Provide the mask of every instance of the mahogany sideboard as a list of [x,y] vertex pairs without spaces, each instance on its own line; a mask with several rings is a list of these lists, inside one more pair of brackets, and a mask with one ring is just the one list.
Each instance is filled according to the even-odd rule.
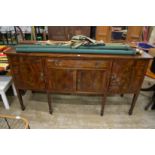
[[120,55],[89,54],[72,54],[50,53],[17,53],[14,48],[10,48],[6,53],[9,61],[14,83],[17,90],[18,97],[21,105],[21,109],[24,110],[25,108],[22,98],[21,94],[21,90],[29,90],[46,92],[48,98],[49,112],[52,114],[53,111],[51,97],[50,93],[60,93],[79,94],[83,94],[102,95],[101,114],[102,116],[104,112],[104,107],[106,102],[106,98],[108,95],[119,94],[133,94],[133,97],[130,109],[129,110],[129,115],[131,115],[133,111],[135,104],[139,94],[140,90],[147,68],[149,61],[152,57],[145,52],[141,55],[130,56]]

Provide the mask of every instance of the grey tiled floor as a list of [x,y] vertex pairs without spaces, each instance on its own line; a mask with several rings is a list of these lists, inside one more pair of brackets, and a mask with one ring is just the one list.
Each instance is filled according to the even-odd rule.
[[[59,129],[70,128],[86,129],[84,128],[92,129],[96,128],[97,129],[101,129],[108,128],[106,129],[117,128],[155,128],[155,111],[147,110],[149,111],[144,111],[144,107],[148,102],[153,92],[141,92],[138,99],[132,116],[128,116],[128,111],[130,106],[131,100],[132,95],[125,95],[123,98],[117,95],[115,96],[108,97],[105,108],[105,113],[103,117],[100,116],[100,109],[101,97],[97,96],[88,96],[66,95],[52,95],[53,105],[54,111],[52,116],[48,112],[47,96],[43,93],[33,93],[35,94],[28,93],[24,97],[24,102],[26,106],[26,110],[21,112],[19,103],[17,98],[9,95],[9,100],[11,104],[10,106],[10,110],[5,110],[1,101],[0,104],[0,114],[20,115],[28,119],[30,123],[30,128],[40,128],[44,129],[45,128],[50,129],[55,128]],[[142,87],[148,87],[148,81],[152,84],[155,82],[150,79],[146,77]]]

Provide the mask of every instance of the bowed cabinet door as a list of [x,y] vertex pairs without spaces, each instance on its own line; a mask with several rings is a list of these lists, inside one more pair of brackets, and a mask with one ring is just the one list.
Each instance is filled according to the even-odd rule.
[[109,92],[110,94],[119,93],[135,93],[139,91],[140,89],[145,75],[149,61],[147,60],[139,60],[141,59],[133,60],[129,60],[125,59],[127,60],[114,60],[113,65],[111,76],[111,78],[109,88]]
[[10,56],[11,68],[14,79],[16,87],[20,89],[40,90],[44,90],[45,88],[44,76],[43,69],[42,59],[37,57],[21,56],[15,57],[17,56],[12,56],[11,58]]
[[134,60],[129,60],[123,59],[125,60],[114,60],[113,63],[112,71],[111,76],[109,88],[109,92],[110,94],[121,93],[127,93],[131,90],[129,90],[131,82],[133,69],[134,67]]

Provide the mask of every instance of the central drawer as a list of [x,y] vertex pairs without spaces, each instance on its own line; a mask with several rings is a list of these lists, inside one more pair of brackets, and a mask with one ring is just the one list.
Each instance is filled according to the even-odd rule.
[[106,68],[110,65],[110,61],[108,60],[72,60],[68,59],[70,60],[67,59],[63,60],[65,59],[61,60],[63,59],[57,59],[47,58],[46,60],[46,64],[48,68],[58,67],[75,68],[97,68],[101,69]]

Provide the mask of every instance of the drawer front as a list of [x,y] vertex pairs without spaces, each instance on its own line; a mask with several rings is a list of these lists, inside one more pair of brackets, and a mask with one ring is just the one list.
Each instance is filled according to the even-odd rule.
[[27,57],[21,56],[19,58],[19,62],[21,63],[25,63],[31,65],[31,63],[42,63],[42,61],[40,57],[31,57],[25,56]]
[[108,68],[106,67],[110,66],[110,61],[108,60],[68,60],[56,59],[52,59],[48,58],[47,60],[46,58],[46,64],[48,68],[58,67],[71,68]]
[[22,56],[11,56],[9,59],[12,65],[19,65],[25,63],[23,64],[27,63],[25,64],[37,63],[41,63],[42,62],[41,58],[37,57]]

